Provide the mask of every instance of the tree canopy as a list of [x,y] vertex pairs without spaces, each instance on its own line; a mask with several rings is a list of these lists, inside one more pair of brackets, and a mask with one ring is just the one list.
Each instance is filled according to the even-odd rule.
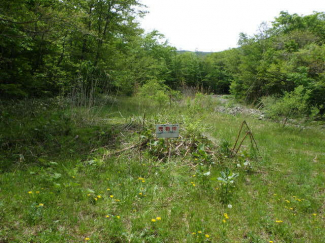
[[205,55],[189,52],[179,52],[167,42],[164,36],[156,30],[146,34],[140,27],[137,18],[145,15],[147,9],[137,0],[19,0],[13,1],[3,0],[0,5],[0,93],[2,97],[14,98],[65,95],[72,90],[81,90],[90,96],[90,92],[116,92],[130,95],[137,91],[139,87],[153,80],[175,89],[184,86],[195,87],[206,92],[224,94],[231,93],[238,99],[251,103],[257,103],[265,96],[283,96],[288,92],[292,92],[298,87],[303,86],[302,93],[308,93],[308,104],[319,109],[321,113],[325,113],[325,12],[318,12],[305,16],[283,12],[272,22],[272,26],[262,23],[257,34],[250,36],[243,33],[239,34],[238,48]]

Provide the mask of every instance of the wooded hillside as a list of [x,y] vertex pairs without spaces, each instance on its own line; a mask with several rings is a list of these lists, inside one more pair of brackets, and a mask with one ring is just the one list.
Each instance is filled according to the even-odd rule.
[[[232,93],[237,99],[250,103],[257,104],[261,102],[265,105],[283,102],[282,97],[298,100],[304,104],[304,108],[294,107],[299,113],[321,117],[325,111],[325,71],[325,12],[319,12],[306,16],[281,12],[270,27],[262,22],[259,32],[252,36],[241,33],[238,43],[239,48],[224,51],[207,55],[199,55],[189,52],[177,52],[175,48],[169,45],[164,36],[157,31],[145,34],[139,26],[138,19],[145,14],[146,9],[139,0],[77,0],[50,0],[46,1],[36,0],[21,0],[13,1],[5,0],[0,2],[0,93],[2,97],[13,98],[52,96],[83,92],[88,98],[98,93],[117,93],[130,95],[135,93],[140,86],[154,80],[173,89],[185,86],[195,87],[206,92],[223,94]],[[271,100],[263,101],[264,96],[273,96]]]

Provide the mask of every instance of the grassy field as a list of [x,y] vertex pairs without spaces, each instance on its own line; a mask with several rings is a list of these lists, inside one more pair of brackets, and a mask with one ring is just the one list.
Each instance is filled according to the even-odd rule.
[[[72,107],[64,100],[30,101],[1,104],[0,137],[1,146],[0,159],[0,242],[224,242],[325,242],[324,230],[325,154],[325,129],[315,128],[303,129],[289,125],[283,128],[280,124],[270,121],[263,121],[242,115],[235,116],[214,112],[214,108],[220,105],[219,101],[205,96],[198,96],[195,100],[187,99],[163,108],[151,102],[141,102],[134,98],[103,98],[99,105],[90,108]],[[181,138],[168,141],[154,139],[154,123],[179,123],[181,127]],[[231,149],[235,142],[241,124],[246,119],[257,142],[258,152],[246,139],[236,156],[232,156]]]

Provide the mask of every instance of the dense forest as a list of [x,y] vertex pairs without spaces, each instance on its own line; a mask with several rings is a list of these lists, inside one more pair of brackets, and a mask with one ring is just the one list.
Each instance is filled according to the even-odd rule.
[[241,33],[238,40],[239,47],[221,52],[204,55],[188,52],[178,52],[175,47],[170,46],[163,35],[157,31],[146,33],[140,27],[138,19],[146,14],[146,9],[139,0],[46,0],[18,0],[14,1],[4,0],[0,2],[0,96],[8,98],[49,97],[83,92],[88,97],[103,93],[114,93],[130,95],[137,93],[142,85],[153,83],[171,89],[178,89],[182,87],[194,87],[206,93],[232,94],[239,100],[252,104],[273,105],[275,113],[288,112],[321,117],[325,112],[325,12],[315,12],[311,15],[305,16],[283,12],[273,21],[271,27],[265,23],[261,24],[258,33],[252,36]]

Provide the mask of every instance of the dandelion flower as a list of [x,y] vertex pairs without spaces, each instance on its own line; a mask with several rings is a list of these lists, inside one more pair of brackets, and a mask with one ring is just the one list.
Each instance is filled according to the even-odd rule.
[[198,231],[199,234],[203,233],[201,232],[203,231]]
[[107,191],[110,191],[112,189],[108,188],[107,187]]
[[276,220],[276,223],[282,223],[284,221],[280,220]]
[[192,183],[193,187],[197,186],[194,184],[193,184]]
[[113,198],[114,196],[115,195],[110,195],[110,198]]
[[195,235],[197,233],[193,232],[192,231],[192,235]]
[[99,199],[95,198],[93,199],[96,201]]
[[108,218],[111,216],[107,215],[104,217]]
[[91,239],[87,237],[86,236],[85,241],[89,241]]
[[142,195],[142,193],[139,193],[139,195]]
[[207,238],[211,237],[207,234],[205,234],[205,237]]
[[156,217],[157,220],[161,220],[161,217]]
[[44,205],[45,204],[41,203],[40,202],[39,207],[43,207]]
[[99,195],[96,197],[100,199],[101,197],[101,195]]
[[41,191],[36,191],[37,194],[41,193],[39,192]]
[[317,214],[315,213],[313,213],[313,216],[317,216]]
[[269,241],[269,243],[273,243],[273,241]]
[[152,222],[156,222],[156,219],[151,219]]
[[227,213],[224,213],[224,217],[227,219],[229,219],[229,217]]
[[31,194],[34,192],[30,191],[27,193]]
[[143,184],[145,181],[146,180],[142,180]]
[[224,223],[226,223],[226,220],[224,219],[221,221]]

